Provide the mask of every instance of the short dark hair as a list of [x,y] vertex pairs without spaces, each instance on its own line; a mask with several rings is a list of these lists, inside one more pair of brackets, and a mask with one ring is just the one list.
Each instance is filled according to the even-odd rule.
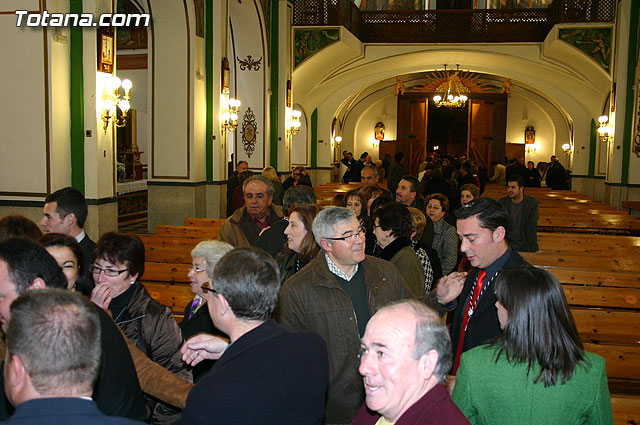
[[10,356],[17,355],[21,360],[35,389],[42,395],[66,394],[66,391],[90,392],[99,370],[101,346],[101,327],[97,309],[90,301],[79,295],[59,289],[42,289],[34,291],[28,291],[13,302],[11,306],[11,317],[7,334],[7,349]]
[[417,178],[411,175],[406,175],[401,178],[401,180],[405,180],[410,183],[410,189],[411,193],[418,192],[419,182]]
[[496,201],[490,198],[484,197],[480,197],[457,209],[455,213],[457,220],[465,219],[476,216],[479,222],[480,227],[488,229],[492,232],[501,226],[508,232],[509,216],[505,209]]
[[119,263],[124,264],[132,275],[138,274],[138,281],[144,273],[145,263],[145,249],[144,245],[138,236],[113,232],[108,232],[101,236],[96,245],[93,257],[94,261],[103,258],[113,264]]
[[361,154],[360,159],[366,159],[366,158],[369,154],[366,152],[365,152]]
[[395,202],[395,200],[391,194],[387,191],[384,191],[373,201],[370,207],[370,214],[373,218],[373,214],[377,209],[390,202]]
[[315,204],[317,201],[316,194],[312,187],[306,185],[298,184],[300,185],[293,186],[286,190],[283,199],[283,212],[285,216],[289,216],[289,210],[293,204],[302,204],[300,205]]
[[88,207],[87,202],[83,194],[78,189],[71,187],[67,187],[50,194],[45,200],[45,204],[55,202],[57,203],[56,212],[62,218],[66,217],[69,213],[73,213],[76,217],[76,221],[79,227],[83,229],[88,213]]
[[88,269],[89,265],[85,264],[82,249],[76,239],[65,234],[57,233],[47,233],[38,240],[45,249],[49,247],[66,247],[71,250],[76,259],[76,263],[78,266],[78,278],[75,284],[75,289],[86,296],[90,296],[94,286],[89,277]]
[[404,153],[402,152],[397,152],[394,156],[394,160],[397,162],[401,162],[404,158]]
[[68,284],[66,278],[53,257],[40,245],[36,242],[32,240],[24,238],[11,238],[4,241],[0,242],[0,261],[4,261],[7,265],[9,276],[15,284],[17,294],[22,295],[33,282],[38,277],[44,280],[47,287],[54,288],[59,288],[66,289]]
[[412,227],[411,214],[406,206],[398,202],[388,202],[373,212],[373,216],[374,224],[377,219],[379,227],[386,231],[390,230],[392,231],[391,235],[395,236],[397,239],[404,238],[409,239],[412,232]]
[[248,166],[248,162],[244,160],[239,160],[236,164],[236,168],[238,168],[242,163],[246,163]]
[[273,259],[267,252],[255,247],[234,249],[221,258],[215,268],[212,280],[213,288],[226,299],[235,316],[240,319],[251,320],[266,320],[272,317],[279,295],[280,283],[278,267]]
[[511,182],[515,182],[517,183],[519,188],[523,187],[525,186],[525,182],[524,177],[519,174],[516,174],[511,176],[507,179],[507,183]]
[[461,169],[468,173],[472,173],[473,171],[473,165],[470,161],[466,161],[461,164]]
[[523,363],[528,365],[528,371],[534,370],[537,375],[533,383],[542,381],[545,387],[556,385],[559,374],[562,385],[571,378],[576,367],[584,358],[584,349],[562,287],[555,277],[548,272],[530,265],[523,265],[503,269],[497,277],[495,286],[497,299],[508,312],[508,318],[504,331],[496,344],[499,348],[496,360],[504,353],[508,361],[515,364]]
[[25,237],[36,241],[42,234],[42,232],[37,224],[28,218],[22,215],[14,214],[16,215],[8,215],[0,219],[0,241],[14,237]]

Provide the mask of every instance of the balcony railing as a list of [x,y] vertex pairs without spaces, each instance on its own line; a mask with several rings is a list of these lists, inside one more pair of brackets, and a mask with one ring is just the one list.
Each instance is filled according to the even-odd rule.
[[551,28],[558,23],[573,22],[612,22],[615,17],[615,0],[555,0],[548,9],[489,9],[455,10],[381,11],[361,11],[354,5],[352,0],[296,0],[294,7],[294,25],[303,26],[327,26],[338,25],[343,26],[365,43],[466,43],[489,42],[542,42]]

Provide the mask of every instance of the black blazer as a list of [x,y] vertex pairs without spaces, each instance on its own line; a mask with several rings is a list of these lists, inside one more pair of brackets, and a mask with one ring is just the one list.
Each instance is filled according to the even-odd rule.
[[95,402],[78,398],[64,397],[66,398],[53,398],[33,399],[19,405],[15,415],[6,422],[7,424],[22,425],[39,425],[43,424],[54,425],[130,425],[143,424],[145,423],[121,417],[113,417],[105,415],[97,409]]
[[208,374],[203,377],[190,392],[181,418],[176,424],[198,425],[235,424],[269,425],[322,424],[328,376],[328,364],[326,346],[320,335],[309,331],[287,331],[273,320],[269,320],[241,337],[230,345]]
[[[494,293],[495,278],[485,290],[477,305],[476,310],[469,321],[465,335],[462,352],[463,352],[482,344],[491,339],[500,335],[501,331],[495,306],[497,299]],[[451,331],[452,351],[454,358],[457,351],[465,305],[465,301],[469,295],[480,269],[474,268],[467,277],[455,310]],[[510,256],[502,269],[520,265],[529,264],[513,249]]]

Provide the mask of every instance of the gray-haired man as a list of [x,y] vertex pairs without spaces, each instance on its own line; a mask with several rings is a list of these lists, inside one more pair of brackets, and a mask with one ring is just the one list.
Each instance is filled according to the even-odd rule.
[[[327,344],[330,374],[325,422],[329,424],[349,424],[364,400],[364,391],[358,369],[358,356],[360,348],[360,339],[364,334],[367,323],[375,311],[389,302],[412,297],[398,269],[391,263],[364,254],[365,242],[364,231],[353,211],[345,208],[331,207],[320,212],[313,223],[313,233],[322,250],[317,257],[286,282],[281,293],[278,318],[281,324],[291,329],[309,329],[318,332]],[[426,303],[437,309],[436,298],[443,306],[456,298],[462,287],[463,279],[450,279],[424,298]]]

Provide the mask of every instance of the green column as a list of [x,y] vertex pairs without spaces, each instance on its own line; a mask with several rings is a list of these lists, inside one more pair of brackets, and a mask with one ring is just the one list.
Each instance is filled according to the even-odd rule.
[[214,112],[213,107],[213,71],[214,67],[213,62],[213,0],[207,0],[205,6],[205,55],[206,77],[206,168],[206,181],[213,181],[213,116]]
[[[85,184],[84,181],[84,127],[83,72],[83,31],[82,27],[76,26],[70,26],[70,47],[70,138],[71,160],[71,185],[84,193]],[[79,14],[83,13],[82,0],[70,0],[70,13],[75,13]]]
[[270,43],[271,51],[271,74],[270,83],[271,87],[270,108],[270,165],[278,170],[278,133],[279,128],[278,123],[279,80],[278,76],[279,70],[279,0],[271,0],[271,39]]
[[318,138],[317,133],[318,111],[316,107],[313,112],[311,116],[311,167],[317,167],[317,142]]
[[632,140],[632,129],[634,109],[634,97],[635,69],[637,65],[638,57],[638,31],[640,19],[640,1],[631,1],[630,20],[629,28],[630,28],[628,52],[627,77],[627,83],[625,88],[626,94],[625,116],[623,134],[623,147],[622,164],[621,183],[626,185],[629,181],[629,168]]

